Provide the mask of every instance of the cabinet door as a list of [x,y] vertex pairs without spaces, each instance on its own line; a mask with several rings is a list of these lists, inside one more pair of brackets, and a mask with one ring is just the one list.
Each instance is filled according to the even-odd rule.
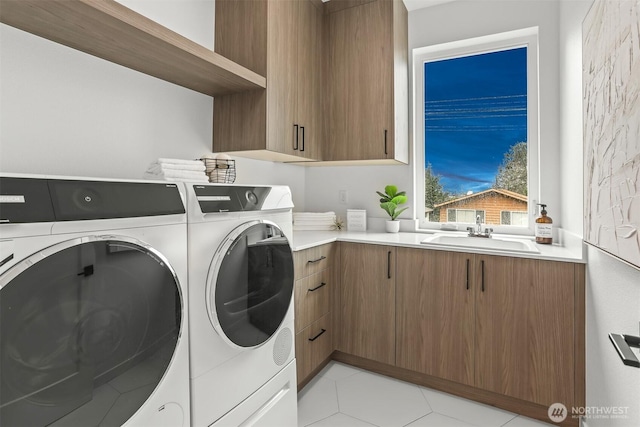
[[396,311],[397,326],[396,357],[397,366],[445,379],[473,386],[474,293],[471,282],[474,254],[399,248],[397,254]]
[[568,406],[574,402],[574,268],[574,264],[505,257],[478,256],[477,270],[476,303],[477,320],[476,327],[476,387],[544,405],[561,402]]
[[395,265],[396,251],[395,247],[364,244],[341,243],[340,318],[340,336],[338,350],[357,356],[393,365],[395,361]]
[[393,43],[393,1],[377,0],[360,6],[348,8],[329,15],[329,78],[330,84],[329,111],[329,133],[326,143],[325,158],[331,160],[361,160],[394,158],[393,99],[394,70]]
[[322,59],[323,33],[323,10],[309,0],[299,1],[300,16],[298,23],[298,48],[297,61],[298,65],[297,82],[297,115],[296,122],[299,126],[298,145],[297,154],[303,157],[313,159],[321,159],[321,147],[323,134],[322,111],[323,85],[323,63]]
[[298,49],[298,37],[299,1],[284,0],[286,1],[268,1],[268,29],[267,56],[267,149],[286,154],[296,154],[295,147],[297,135],[295,126],[294,128],[297,97],[296,92]]

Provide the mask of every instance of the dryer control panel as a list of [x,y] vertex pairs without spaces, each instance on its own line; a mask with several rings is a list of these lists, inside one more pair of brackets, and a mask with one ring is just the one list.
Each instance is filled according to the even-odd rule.
[[0,223],[27,223],[122,218],[179,214],[184,214],[185,210],[178,186],[174,183],[165,183],[58,179],[0,177]]

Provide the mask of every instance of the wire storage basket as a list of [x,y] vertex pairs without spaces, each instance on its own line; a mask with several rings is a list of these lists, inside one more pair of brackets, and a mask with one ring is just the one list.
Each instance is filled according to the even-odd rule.
[[234,183],[236,178],[236,171],[235,160],[229,159],[204,158],[201,160],[205,163],[206,171],[205,169],[206,174],[209,178],[209,182],[214,183]]

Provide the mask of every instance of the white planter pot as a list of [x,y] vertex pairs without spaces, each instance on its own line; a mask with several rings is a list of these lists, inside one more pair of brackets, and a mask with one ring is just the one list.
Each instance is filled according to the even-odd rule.
[[386,223],[386,231],[390,233],[395,233],[399,232],[400,225],[400,221],[391,220],[387,220]]

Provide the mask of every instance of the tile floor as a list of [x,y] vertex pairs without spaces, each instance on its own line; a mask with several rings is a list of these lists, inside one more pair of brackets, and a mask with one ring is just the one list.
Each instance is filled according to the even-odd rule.
[[551,424],[545,423],[489,406],[356,368],[336,362],[332,362],[298,394],[298,426],[329,427],[393,427],[398,426],[427,427],[547,427]]

